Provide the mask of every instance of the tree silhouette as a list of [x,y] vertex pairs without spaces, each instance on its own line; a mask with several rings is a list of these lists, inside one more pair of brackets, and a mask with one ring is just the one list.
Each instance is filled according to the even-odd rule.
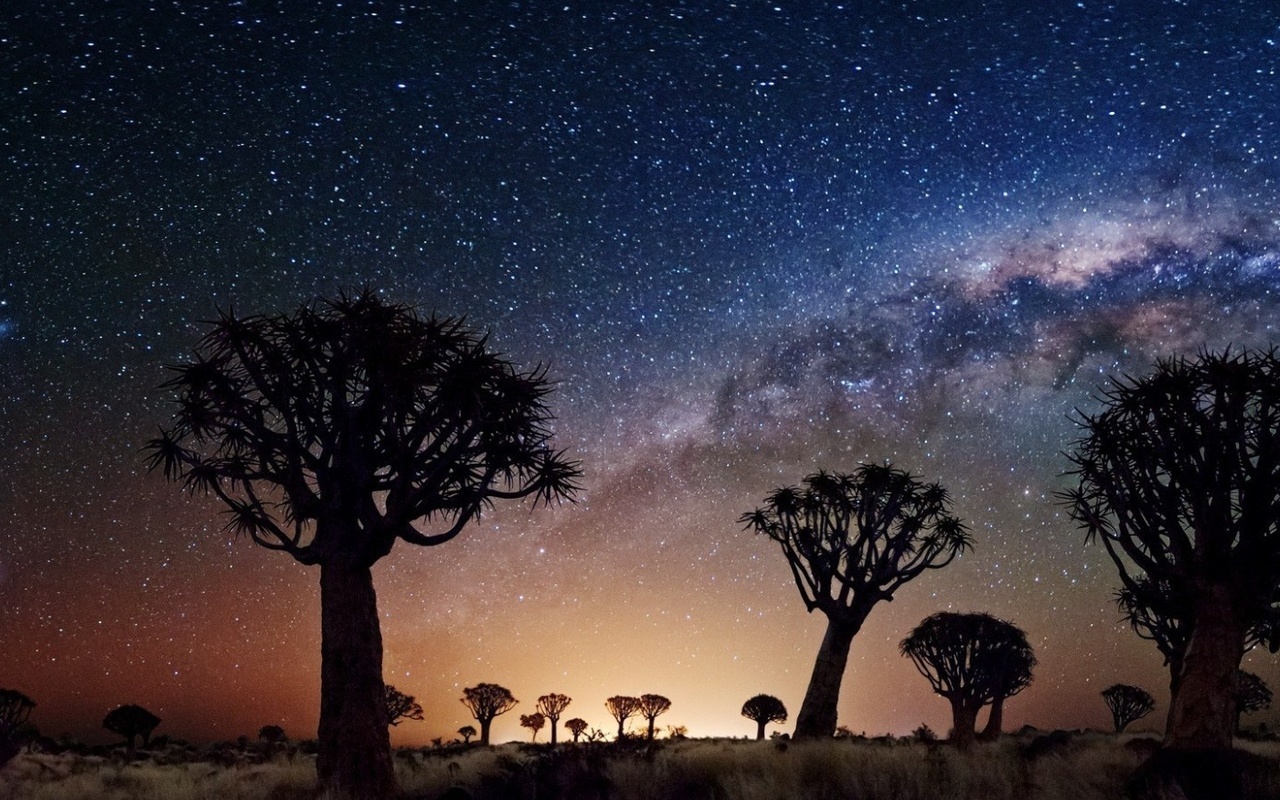
[[0,689],[0,768],[15,757],[21,749],[15,735],[19,728],[25,724],[36,704],[28,696],[16,690]]
[[532,731],[532,741],[536,742],[537,733],[543,728],[546,722],[546,716],[540,712],[536,712],[526,715],[521,715],[520,720],[520,725]]
[[639,699],[638,713],[648,721],[647,739],[651,741],[654,739],[654,730],[656,718],[670,709],[671,701],[666,697],[655,694],[644,694]]
[[414,308],[384,301],[370,289],[275,316],[221,315],[197,346],[193,362],[172,368],[177,375],[163,386],[177,393],[174,425],[148,444],[148,464],[192,492],[213,494],[229,511],[229,528],[261,546],[320,568],[322,653],[318,770],[320,788],[338,795],[390,796],[395,786],[383,693],[381,635],[370,568],[398,542],[431,547],[451,540],[496,500],[534,497],[535,505],[571,497],[581,469],[551,447],[551,415],[545,400],[553,387],[542,368],[524,372],[491,351],[486,340],[454,318],[421,317]]
[[509,711],[519,702],[508,689],[497,684],[481,683],[474,687],[464,688],[464,695],[461,701],[471,712],[473,716],[481,725],[480,744],[490,745],[490,726],[495,717]]
[[906,472],[886,465],[862,464],[851,474],[819,472],[805,477],[803,488],[783,487],[766,497],[764,506],[742,516],[738,521],[780,544],[808,611],[820,610],[829,621],[796,723],[796,738],[830,738],[836,729],[839,691],[851,643],[877,602],[891,599],[897,590],[926,570],[944,567],[972,543],[962,522],[948,512],[949,497],[939,484],[923,484]]
[[997,738],[1002,732],[1004,701],[1028,687],[1032,681],[1034,668],[1037,662],[1032,649],[1026,640],[1024,632],[1011,625],[1002,631],[1010,636],[1011,640],[1005,643],[1006,651],[1005,657],[997,662],[993,679],[995,695],[992,701],[987,724],[980,737],[988,740]]
[[632,696],[614,696],[607,699],[605,705],[610,714],[618,723],[618,731],[617,737],[620,742],[625,736],[625,721],[640,712],[640,699]]
[[[1273,350],[1204,352],[1196,359],[1176,358],[1157,361],[1152,374],[1139,378],[1120,377],[1101,393],[1102,412],[1078,415],[1077,422],[1086,432],[1068,455],[1077,486],[1061,495],[1074,520],[1086,531],[1087,541],[1101,541],[1117,568],[1124,588],[1143,606],[1178,621],[1185,639],[1163,745],[1172,750],[1229,751],[1236,723],[1235,675],[1251,634],[1274,625],[1280,593],[1280,527],[1276,523],[1280,494],[1280,362]],[[1280,636],[1267,641],[1273,652],[1280,646]]]
[[1034,665],[1035,661],[1024,633],[1014,625],[986,614],[969,614],[938,612],[923,620],[900,644],[901,653],[910,658],[918,670],[930,683],[935,693],[948,700],[952,708],[953,721],[951,741],[961,748],[969,747],[973,740],[977,714],[983,706],[994,701],[1008,685],[1008,675],[1020,665]]
[[1239,730],[1239,717],[1244,714],[1269,709],[1273,698],[1272,692],[1266,682],[1256,674],[1240,670],[1237,677],[1238,681],[1237,690],[1237,730]]
[[142,737],[144,747],[149,746],[151,734],[162,720],[143,707],[132,704],[127,704],[115,708],[106,714],[102,723],[103,728],[127,738],[129,752],[134,752],[137,736]]
[[286,740],[286,734],[283,728],[277,725],[267,725],[261,727],[259,731],[259,739],[273,745]]
[[574,742],[578,742],[580,737],[589,727],[587,722],[580,718],[572,718],[565,722],[567,728],[573,736]]
[[405,719],[419,721],[424,719],[423,709],[414,696],[405,694],[396,689],[393,685],[387,684],[384,692],[388,725],[395,726]]
[[550,721],[551,735],[551,744],[555,745],[557,741],[557,730],[558,722],[564,710],[571,703],[571,698],[565,695],[552,693],[538,697],[537,710],[541,713]]
[[457,733],[463,737],[463,744],[469,744],[470,739],[476,735],[477,731],[472,725],[466,725],[458,729]]
[[765,736],[765,728],[768,723],[785,723],[788,718],[788,712],[782,701],[773,696],[765,694],[758,694],[748,699],[744,704],[741,710],[741,715],[757,723],[757,740],[763,740]]
[[1123,684],[1115,684],[1102,691],[1102,696],[1112,715],[1115,733],[1121,733],[1133,722],[1146,716],[1154,709],[1155,702],[1151,695],[1139,687]]

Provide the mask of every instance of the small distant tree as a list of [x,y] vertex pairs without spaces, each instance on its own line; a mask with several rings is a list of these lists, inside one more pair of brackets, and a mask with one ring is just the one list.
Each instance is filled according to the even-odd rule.
[[0,689],[0,768],[18,754],[21,748],[18,739],[20,730],[27,722],[36,703],[27,696],[18,690]]
[[795,738],[830,738],[836,728],[839,693],[852,641],[877,603],[890,600],[901,587],[927,570],[943,568],[972,544],[965,525],[949,512],[949,496],[939,484],[924,484],[908,473],[886,465],[862,464],[850,474],[819,472],[805,477],[803,489],[793,486],[776,489],[760,508],[739,517],[740,524],[779,543],[809,613],[817,609],[827,617],[828,624],[796,722]]
[[574,742],[578,742],[583,733],[588,729],[588,723],[580,718],[571,718],[565,724],[567,729],[571,732]]
[[668,737],[673,740],[682,740],[688,738],[688,730],[687,726],[681,725],[672,725],[668,727]]
[[259,733],[259,739],[271,745],[277,744],[286,740],[286,734],[283,728],[277,725],[267,725],[260,728]]
[[1099,396],[1103,408],[1095,414],[1076,414],[1083,434],[1069,454],[1075,486],[1060,497],[1089,540],[1101,542],[1118,571],[1123,591],[1160,619],[1175,619],[1186,644],[1179,648],[1163,748],[1196,753],[1197,760],[1231,751],[1237,718],[1235,676],[1251,635],[1270,627],[1269,647],[1280,648],[1275,622],[1280,591],[1280,527],[1276,523],[1275,499],[1280,493],[1280,350],[1226,351],[1157,361],[1149,376],[1115,379]]
[[[1271,705],[1273,697],[1272,691],[1264,680],[1254,673],[1240,670],[1238,674],[1237,697],[1237,716],[1269,709]],[[1237,731],[1240,723],[1237,718]]]
[[129,751],[134,752],[137,737],[142,737],[144,747],[149,746],[151,734],[162,720],[141,706],[130,704],[126,704],[113,709],[105,716],[102,724],[105,729],[127,738]]
[[414,696],[403,693],[396,689],[393,685],[387,684],[384,690],[387,718],[388,725],[396,726],[403,720],[423,721],[424,717],[423,709]]
[[937,694],[948,700],[952,707],[953,723],[950,741],[962,748],[968,747],[975,737],[976,717],[981,708],[995,700],[1003,689],[1010,661],[1026,662],[1025,655],[1031,650],[1023,632],[1014,625],[986,614],[967,614],[939,612],[923,620],[900,644],[901,653],[909,657]]
[[672,704],[668,698],[655,694],[644,694],[639,699],[638,713],[648,721],[647,738],[651,742],[654,738],[655,721],[658,716],[669,710]]
[[1154,698],[1147,692],[1139,687],[1123,684],[1115,684],[1101,691],[1102,696],[1112,715],[1115,733],[1122,733],[1128,725],[1146,716],[1154,709],[1155,703]]
[[614,696],[607,699],[605,705],[610,714],[618,723],[618,730],[617,737],[621,741],[625,735],[625,722],[640,711],[640,699],[632,696]]
[[537,710],[550,721],[551,745],[557,744],[557,729],[559,720],[564,710],[571,703],[571,698],[565,695],[552,693],[538,697]]
[[461,701],[471,712],[474,717],[480,724],[480,744],[489,746],[491,723],[495,717],[511,710],[519,702],[509,690],[497,684],[481,683],[474,687],[465,688]]
[[538,733],[546,724],[546,719],[545,715],[539,712],[520,716],[520,725],[532,731],[532,741],[536,742],[536,737]]
[[743,716],[757,723],[757,740],[763,740],[765,736],[765,731],[767,723],[785,723],[788,718],[788,711],[781,700],[773,696],[765,694],[759,694],[752,697],[745,702],[741,710]]
[[469,744],[470,739],[476,735],[477,731],[472,725],[466,725],[458,729],[457,733],[462,736],[464,744]]

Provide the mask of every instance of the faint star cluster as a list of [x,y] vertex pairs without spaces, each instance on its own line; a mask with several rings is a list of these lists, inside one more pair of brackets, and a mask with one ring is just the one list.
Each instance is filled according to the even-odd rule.
[[[218,506],[145,474],[139,450],[170,412],[163,365],[187,359],[206,321],[221,309],[269,313],[366,283],[397,299],[466,317],[518,363],[550,365],[559,442],[585,461],[585,492],[559,511],[498,508],[446,547],[397,550],[376,568],[389,682],[423,702],[427,721],[396,728],[397,741],[420,744],[466,724],[460,688],[483,681],[506,684],[529,709],[540,693],[570,694],[572,712],[603,728],[605,696],[657,691],[674,701],[668,718],[696,735],[751,735],[737,709],[760,691],[798,707],[823,627],[804,613],[781,555],[734,523],[768,491],[817,470],[886,460],[946,486],[974,532],[975,550],[875,611],[854,644],[839,713],[853,731],[946,730],[945,712],[895,645],[923,617],[941,609],[994,612],[1025,627],[1040,659],[1036,682],[1006,708],[1007,723],[1067,728],[1107,724],[1099,689],[1114,682],[1143,684],[1164,703],[1161,659],[1121,623],[1110,599],[1115,571],[1055,507],[1074,408],[1087,406],[1109,375],[1142,372],[1158,355],[1273,342],[1280,316],[1280,106],[1275,102],[1280,31],[1264,1],[1209,6],[1165,0],[1141,11],[1110,2],[633,3],[359,2],[304,9],[290,3],[19,2],[0,12],[0,59],[8,90],[0,121],[0,414],[0,638],[0,684],[32,695],[41,730],[93,736],[107,707],[135,701],[155,711],[176,736],[229,739],[277,723],[296,739],[315,730],[319,659],[317,574],[224,533]],[[1251,655],[1249,668],[1280,681],[1273,661]]]

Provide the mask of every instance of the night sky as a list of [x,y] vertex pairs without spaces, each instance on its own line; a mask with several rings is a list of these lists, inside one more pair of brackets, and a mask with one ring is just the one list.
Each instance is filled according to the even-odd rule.
[[[1115,681],[1145,686],[1160,703],[1145,725],[1162,727],[1168,680],[1155,647],[1131,634],[1111,602],[1116,570],[1053,502],[1075,431],[1068,417],[1113,373],[1143,373],[1157,356],[1280,340],[1280,28],[1273,2],[740,2],[736,3],[482,2],[14,2],[0,13],[0,685],[30,694],[41,731],[107,741],[99,721],[111,706],[136,701],[164,719],[158,731],[197,740],[233,738],[278,723],[295,739],[315,735],[319,677],[318,572],[225,533],[220,508],[146,473],[140,449],[172,413],[163,364],[183,361],[217,309],[269,313],[368,284],[392,299],[466,317],[518,364],[550,364],[558,442],[585,463],[580,502],[554,510],[501,506],[444,547],[399,547],[375,567],[389,682],[422,701],[428,718],[393,729],[393,742],[418,745],[472,721],[458,700],[465,685],[501,682],[523,702],[495,723],[494,741],[527,738],[517,719],[550,691],[575,698],[566,713],[608,731],[606,696],[656,692],[674,701],[659,725],[686,725],[693,736],[754,734],[738,709],[751,694],[774,693],[797,714],[826,620],[806,614],[777,546],[735,523],[772,489],[815,471],[884,460],[949,488],[976,548],[876,609],[852,646],[839,722],[869,734],[949,727],[948,709],[896,649],[913,625],[935,610],[988,611],[1023,626],[1041,659],[1034,685],[1007,705],[1006,727],[1110,727],[1099,691]],[[1245,664],[1280,689],[1274,657],[1252,654]]]

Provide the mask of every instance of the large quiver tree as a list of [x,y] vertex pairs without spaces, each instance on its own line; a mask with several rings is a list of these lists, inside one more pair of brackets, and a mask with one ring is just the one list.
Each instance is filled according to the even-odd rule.
[[[1090,541],[1101,541],[1120,572],[1122,608],[1126,597],[1141,614],[1177,625],[1159,630],[1159,636],[1175,636],[1171,705],[1164,742],[1165,748],[1198,751],[1230,750],[1236,718],[1236,672],[1251,637],[1263,636],[1274,653],[1280,642],[1274,623],[1280,598],[1280,360],[1275,350],[1207,352],[1192,360],[1181,357],[1158,361],[1152,373],[1140,378],[1118,378],[1101,395],[1102,411],[1077,416],[1085,434],[1068,454],[1077,486],[1062,495],[1067,507]],[[1146,619],[1130,617],[1140,626]]]
[[908,473],[886,465],[862,464],[850,474],[819,472],[805,477],[803,487],[781,487],[768,496],[763,506],[740,517],[744,526],[779,543],[807,609],[821,611],[829,621],[796,723],[795,738],[826,738],[835,734],[840,687],[852,640],[877,602],[892,599],[896,591],[926,570],[943,568],[972,543],[965,525],[950,513],[948,493],[938,483],[924,484]]
[[543,714],[550,723],[551,732],[550,733],[552,746],[557,743],[557,730],[560,717],[572,700],[567,695],[554,693],[538,697],[536,708],[538,712]]
[[580,468],[551,447],[551,414],[545,402],[552,386],[543,370],[521,371],[491,350],[486,340],[455,318],[426,317],[367,290],[271,317],[222,314],[199,344],[193,362],[172,368],[176,376],[164,386],[177,393],[178,407],[172,426],[149,444],[149,464],[193,492],[213,494],[229,509],[231,529],[263,547],[320,567],[322,652],[318,772],[321,788],[339,796],[382,797],[395,793],[382,678],[382,644],[370,568],[399,541],[426,547],[449,541],[496,499],[531,497],[546,503],[571,496]]
[[508,712],[519,702],[508,689],[500,685],[488,683],[481,683],[476,686],[464,688],[464,695],[460,700],[471,712],[473,716],[481,725],[480,744],[486,746],[490,744],[490,733],[492,721],[497,716]]
[[136,704],[126,704],[114,708],[105,715],[102,725],[105,729],[127,738],[129,753],[134,751],[137,737],[142,737],[144,747],[149,746],[151,734],[162,720],[150,711]]

